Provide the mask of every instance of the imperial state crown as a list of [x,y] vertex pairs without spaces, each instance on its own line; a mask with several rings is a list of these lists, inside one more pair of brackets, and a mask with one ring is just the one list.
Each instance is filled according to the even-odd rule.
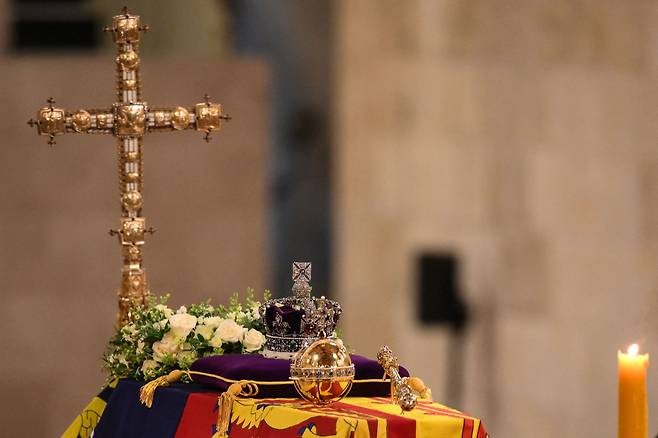
[[293,283],[291,296],[269,300],[261,306],[260,311],[261,318],[266,332],[266,343],[263,353],[264,357],[290,359],[296,352],[320,338],[335,336],[335,328],[342,310],[338,303],[323,296],[316,298],[311,295],[311,262],[292,262],[292,277]]

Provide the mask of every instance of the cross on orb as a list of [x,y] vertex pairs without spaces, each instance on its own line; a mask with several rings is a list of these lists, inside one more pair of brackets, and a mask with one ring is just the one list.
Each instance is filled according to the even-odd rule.
[[142,216],[143,198],[143,137],[146,133],[191,130],[203,131],[206,142],[211,139],[210,132],[220,130],[223,122],[231,119],[224,113],[220,104],[211,102],[210,96],[204,94],[204,102],[198,103],[193,107],[155,107],[142,100],[139,49],[140,33],[148,31],[149,27],[141,24],[140,16],[131,14],[125,6],[121,14],[113,17],[112,27],[106,26],[103,31],[112,32],[117,48],[116,65],[117,83],[117,98],[111,107],[98,109],[81,109],[72,112],[54,106],[55,101],[51,96],[47,101],[49,105],[38,110],[36,120],[30,119],[27,124],[37,128],[38,135],[47,136],[49,145],[54,145],[56,136],[70,133],[113,135],[117,140],[119,183],[122,215],[119,230],[110,230],[110,235],[117,236],[122,249],[123,262],[121,283],[118,294],[119,299],[118,324],[122,326],[131,321],[135,307],[147,305],[149,290],[143,265],[142,249],[145,243],[145,235],[156,231],[146,227],[146,219]]

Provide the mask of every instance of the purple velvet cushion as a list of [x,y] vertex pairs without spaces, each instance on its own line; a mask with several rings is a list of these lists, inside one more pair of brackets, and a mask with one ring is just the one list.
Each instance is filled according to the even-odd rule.
[[[192,364],[190,370],[216,375],[233,381],[242,380],[252,380],[258,382],[274,381],[281,382],[290,382],[290,360],[265,358],[259,354],[226,354],[219,356],[212,356],[199,359]],[[355,366],[355,379],[349,396],[388,396],[390,392],[390,383],[382,381],[376,382],[359,382],[359,380],[382,379],[384,372],[382,368],[376,361],[357,355],[351,355],[352,362]],[[293,384],[266,385],[260,384],[257,398],[278,397],[299,397]],[[216,378],[191,374],[194,382],[214,387],[222,391],[226,390],[231,383]],[[408,371],[401,367],[399,372],[403,376],[409,376]]]

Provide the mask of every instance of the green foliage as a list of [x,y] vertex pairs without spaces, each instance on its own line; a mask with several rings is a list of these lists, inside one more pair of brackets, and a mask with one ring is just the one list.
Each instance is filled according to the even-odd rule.
[[[254,289],[248,289],[245,304],[241,303],[237,293],[231,297],[228,307],[220,306],[215,307],[208,301],[190,305],[187,309],[184,305],[175,311],[167,306],[169,295],[150,298],[148,307],[135,309],[133,322],[117,330],[110,339],[105,353],[103,357],[104,369],[108,372],[110,379],[117,377],[130,377],[142,380],[149,380],[166,374],[175,369],[188,369],[197,358],[225,354],[255,353],[261,350],[264,344],[264,331],[259,312],[260,302],[254,299]],[[264,291],[263,301],[270,299],[270,291]]]

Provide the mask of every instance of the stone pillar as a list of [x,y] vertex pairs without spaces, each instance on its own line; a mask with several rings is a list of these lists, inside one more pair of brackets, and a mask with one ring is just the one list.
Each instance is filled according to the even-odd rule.
[[[501,1],[498,0],[341,1],[337,14],[336,71],[336,281],[344,311],[345,340],[360,352],[371,356],[382,343],[389,343],[413,372],[428,380],[439,401],[445,401],[452,338],[445,328],[421,326],[416,320],[416,256],[423,250],[454,250],[464,261],[462,284],[473,318],[463,346],[465,350],[463,410],[483,417],[493,436],[606,436],[616,427],[616,351],[636,340],[658,355],[657,323],[650,310],[658,304],[658,215],[655,208],[658,192],[655,108],[656,51],[654,42],[658,17],[648,0],[622,4],[612,1]],[[658,393],[653,392],[651,402],[658,407]],[[650,429],[655,436],[658,426],[655,420]]]

